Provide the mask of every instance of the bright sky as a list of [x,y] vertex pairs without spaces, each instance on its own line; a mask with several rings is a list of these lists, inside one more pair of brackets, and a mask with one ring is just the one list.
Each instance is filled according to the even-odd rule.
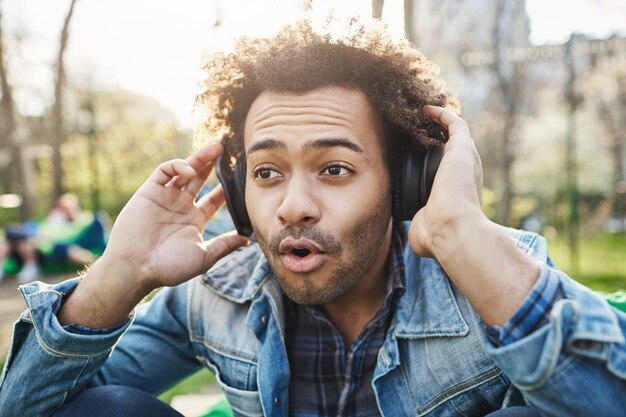
[[[190,111],[200,75],[198,68],[202,51],[226,47],[240,34],[259,35],[270,33],[301,12],[303,0],[154,0],[78,0],[73,21],[68,56],[68,66],[74,82],[92,82],[97,85],[118,86],[152,97],[174,111],[183,127],[191,126]],[[49,64],[55,57],[61,25],[69,4],[69,0],[1,0],[3,33],[21,33],[21,44],[8,43],[8,53],[19,51],[23,59],[17,60],[10,56],[13,83],[27,87],[19,89],[17,99],[22,112],[39,114],[50,99],[52,82]],[[527,8],[531,21],[531,39],[532,43],[563,42],[574,31],[603,36],[617,31],[626,32],[626,2],[619,0],[527,0]],[[316,5],[339,7],[344,11],[369,13],[371,0],[317,0]],[[386,0],[384,14],[395,32],[401,31],[402,0]],[[213,29],[213,24],[222,17],[223,23],[219,33]]]

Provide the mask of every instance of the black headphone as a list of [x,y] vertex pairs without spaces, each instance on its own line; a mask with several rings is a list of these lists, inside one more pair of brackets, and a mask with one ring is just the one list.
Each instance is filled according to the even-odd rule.
[[[437,169],[443,156],[444,144],[428,148],[419,145],[411,146],[399,154],[401,162],[392,174],[392,215],[397,222],[412,219],[419,209],[424,207],[431,191]],[[227,206],[238,233],[244,236],[250,236],[253,232],[252,227],[245,204],[245,190],[246,168],[245,155],[237,159],[226,153],[218,158],[216,165],[216,174],[224,189]]]

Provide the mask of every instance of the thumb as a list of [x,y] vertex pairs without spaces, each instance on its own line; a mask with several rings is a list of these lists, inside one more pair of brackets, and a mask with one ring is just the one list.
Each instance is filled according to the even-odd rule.
[[205,254],[205,266],[207,270],[214,265],[218,260],[227,255],[236,249],[249,243],[248,239],[236,233],[236,231],[225,233],[203,243]]
[[432,253],[427,249],[426,240],[430,238],[424,222],[424,210],[422,207],[414,217],[411,222],[409,229],[408,238],[410,246],[416,255],[424,257],[433,257]]

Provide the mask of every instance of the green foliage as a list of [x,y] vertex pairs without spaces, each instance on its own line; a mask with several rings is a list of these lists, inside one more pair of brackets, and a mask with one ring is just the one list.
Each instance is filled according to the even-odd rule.
[[488,218],[493,218],[495,215],[495,205],[497,201],[497,197],[495,192],[491,188],[483,187],[482,209],[485,214]]
[[528,216],[532,214],[536,210],[538,205],[538,201],[536,197],[529,195],[518,195],[513,198],[511,206],[511,210],[509,220],[509,224],[519,227],[521,224],[523,219]]
[[0,208],[0,225],[4,225],[8,223],[17,222],[19,222],[20,217],[20,213],[19,208]]
[[[115,217],[136,190],[160,163],[167,160],[186,156],[190,150],[191,136],[189,132],[179,130],[173,115],[154,100],[123,91],[109,91],[91,97],[94,122],[92,126],[82,128],[85,132],[74,131],[62,148],[65,183],[68,190],[78,195],[83,206],[89,209],[100,208]],[[48,158],[38,160],[38,194],[45,197],[50,196],[52,191],[52,161]],[[50,205],[49,198],[41,198],[38,209],[39,213],[45,213]],[[76,109],[73,118],[78,119],[87,117],[84,110]]]

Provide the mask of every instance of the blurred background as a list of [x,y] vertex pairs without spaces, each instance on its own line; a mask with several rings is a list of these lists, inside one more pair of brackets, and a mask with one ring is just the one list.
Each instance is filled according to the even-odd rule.
[[113,221],[123,205],[159,162],[189,153],[194,119],[191,113],[202,52],[231,48],[234,37],[268,34],[311,9],[317,14],[361,14],[384,20],[396,36],[406,36],[440,67],[451,91],[458,95],[483,159],[485,177],[484,210],[496,222],[545,234],[557,265],[585,284],[601,290],[626,288],[626,3],[618,0],[358,0],[337,2],[317,0],[125,0],[0,0],[0,228],[15,222],[42,219],[64,192],[76,194],[83,209],[107,214]]

